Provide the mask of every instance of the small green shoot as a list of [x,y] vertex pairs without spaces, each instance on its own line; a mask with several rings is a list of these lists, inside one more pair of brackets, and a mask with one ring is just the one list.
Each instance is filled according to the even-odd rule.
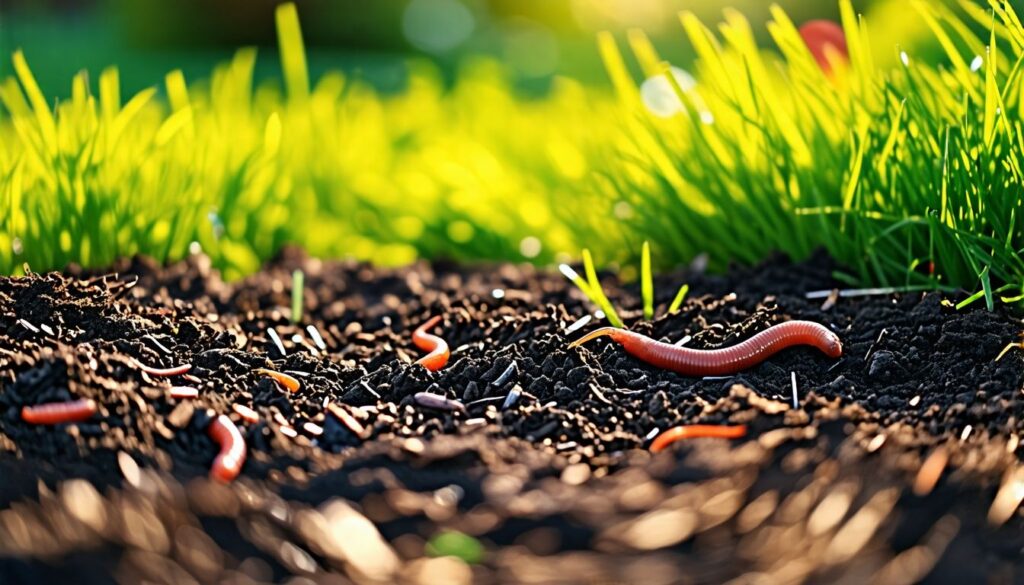
[[441,557],[446,556],[459,558],[468,564],[476,564],[483,560],[485,553],[484,546],[475,538],[458,531],[446,530],[433,536],[426,544],[425,550],[428,555],[434,557]]
[[589,299],[593,300],[594,298],[589,285],[587,283],[570,265],[564,263],[559,265],[560,272],[578,288]]
[[588,283],[589,289],[591,293],[589,296],[592,301],[599,306],[612,326],[620,328],[624,328],[624,324],[605,294],[597,274],[591,254],[588,249],[583,249],[583,264]]
[[672,314],[678,311],[686,297],[689,291],[689,284],[683,284],[678,291],[668,309],[668,313]]
[[642,246],[641,261],[641,291],[643,302],[643,315],[646,320],[652,319],[654,314],[654,303],[653,280],[651,268],[651,258],[649,242],[645,241]]
[[623,323],[604,293],[594,268],[592,259],[588,250],[584,250],[583,255],[585,272],[587,273],[588,281],[580,276],[573,268],[566,264],[561,264],[558,269],[569,280],[592,302],[600,308],[609,322],[615,327],[624,328]]
[[302,321],[304,291],[304,274],[302,270],[297,269],[292,272],[291,305],[291,319],[293,323],[298,323]]
[[[603,311],[612,325],[619,328],[624,328],[624,324],[605,294],[597,275],[589,249],[584,249],[582,255],[584,269],[587,276],[586,280],[567,264],[561,264],[559,268],[563,275],[577,286],[589,299]],[[651,256],[649,243],[645,242],[641,252],[641,291],[644,319],[649,320],[654,317],[654,292]],[[679,290],[668,310],[669,314],[676,312],[685,298],[689,290],[689,285],[684,284]]]

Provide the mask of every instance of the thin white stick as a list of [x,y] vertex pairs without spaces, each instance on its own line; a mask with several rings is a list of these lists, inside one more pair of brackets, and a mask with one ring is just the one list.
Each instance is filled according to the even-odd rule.
[[287,354],[280,337],[274,328],[268,328],[267,332],[270,337],[283,357],[285,357]]
[[792,371],[791,374],[792,392],[793,408],[795,409],[799,408],[798,395],[797,383],[797,379],[795,371]]

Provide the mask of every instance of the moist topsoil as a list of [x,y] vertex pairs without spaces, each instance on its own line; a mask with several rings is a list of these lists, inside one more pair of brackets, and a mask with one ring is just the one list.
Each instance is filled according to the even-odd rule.
[[[1024,581],[1024,527],[1019,510],[1024,488],[1018,435],[1024,415],[1024,350],[1004,347],[1019,341],[1024,324],[1003,306],[987,312],[982,301],[957,311],[959,297],[930,293],[807,299],[807,292],[842,288],[822,255],[795,265],[781,258],[716,277],[690,269],[657,280],[656,319],[643,321],[637,288],[604,279],[609,295],[631,328],[661,340],[701,349],[730,346],[779,321],[805,319],[825,324],[842,338],[845,354],[836,361],[811,348],[792,348],[734,376],[700,379],[649,367],[604,338],[570,350],[567,343],[602,324],[591,305],[559,274],[516,265],[467,268],[440,263],[390,269],[312,259],[288,249],[256,276],[225,284],[201,254],[165,268],[137,258],[98,274],[79,270],[0,280],[0,583],[469,583],[947,583]],[[206,429],[216,414],[230,414],[245,436],[249,454],[241,476],[227,486],[207,479],[217,449]],[[100,410],[87,422],[34,427],[20,420],[22,406],[81,398],[95,399]],[[655,455],[647,450],[654,435],[671,427],[693,423],[747,425],[744,439],[686,439]],[[419,366],[410,333],[434,314],[444,316],[436,332],[453,348],[450,363],[436,373]],[[295,324],[290,313],[292,271],[304,271],[303,314]],[[432,392],[460,401],[464,408],[440,409],[416,402],[417,392]],[[257,371],[262,368],[288,373],[302,384],[293,394]],[[136,362],[157,368],[192,364],[188,376],[151,377]],[[684,281],[691,289],[679,312],[666,316],[666,306]],[[196,399],[173,399],[168,388],[184,384],[200,389]],[[232,405],[250,406],[260,417],[256,424],[241,420]]]

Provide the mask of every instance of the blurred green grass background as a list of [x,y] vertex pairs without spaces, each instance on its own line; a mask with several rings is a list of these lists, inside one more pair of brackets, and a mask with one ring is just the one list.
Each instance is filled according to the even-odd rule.
[[[660,268],[679,265],[702,253],[717,270],[733,261],[752,262],[777,249],[798,259],[823,246],[846,267],[849,283],[978,289],[974,298],[1024,300],[1024,219],[1021,215],[1021,70],[1024,30],[1008,2],[785,1],[774,7],[755,0],[735,0],[727,10],[718,2],[685,0],[413,0],[373,2],[306,0],[287,8],[268,0],[98,0],[91,2],[7,0],[0,15],[0,47],[15,59],[0,61],[0,270],[17,273],[26,261],[37,270],[77,263],[101,267],[119,256],[141,252],[168,261],[201,246],[230,278],[246,274],[286,243],[300,243],[316,256],[350,256],[393,265],[420,257],[462,260],[567,261],[589,246],[600,263],[628,263],[648,239]],[[814,18],[842,22],[850,48],[849,63],[825,74],[812,57],[796,27]]]
[[[545,92],[556,75],[567,76],[589,85],[608,86],[608,80],[594,44],[595,33],[608,29],[621,36],[630,27],[644,28],[667,60],[687,69],[695,55],[678,28],[678,12],[689,9],[707,23],[719,20],[723,6],[732,6],[746,15],[762,45],[771,42],[764,25],[769,18],[769,3],[761,0],[736,0],[726,3],[715,0],[379,0],[299,0],[298,4],[312,80],[333,69],[367,80],[377,89],[394,92],[405,86],[410,58],[430,59],[450,85],[461,63],[469,58],[490,57],[506,65],[515,88],[531,96]],[[119,66],[123,94],[132,94],[161,82],[164,72],[180,68],[188,79],[205,78],[216,64],[228,60],[239,46],[262,46],[255,68],[256,81],[281,77],[275,53],[274,10],[277,0],[5,0],[0,10],[0,47],[4,56],[22,48],[46,96],[69,97],[71,77],[83,69],[95,73],[110,65]],[[797,22],[820,18],[839,19],[836,2],[811,0],[781,0],[777,3]],[[870,10],[877,2],[858,0],[853,4],[858,11]],[[0,76],[11,72],[9,59],[0,60]]]

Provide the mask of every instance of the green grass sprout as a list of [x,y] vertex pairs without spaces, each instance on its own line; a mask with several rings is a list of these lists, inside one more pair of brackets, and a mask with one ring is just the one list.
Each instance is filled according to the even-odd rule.
[[[604,292],[597,274],[589,248],[582,251],[584,271],[587,276],[586,280],[567,264],[563,264],[558,267],[564,276],[574,284],[596,305],[601,309],[608,318],[609,322],[615,327],[624,328],[624,324]],[[654,286],[651,266],[652,262],[649,243],[645,242],[641,249],[641,259],[640,282],[643,311],[643,317],[646,321],[654,318]],[[680,288],[668,309],[668,315],[677,312],[689,290],[689,284],[684,284]],[[625,278],[626,270],[621,270],[620,277]]]
[[291,319],[293,323],[299,323],[302,319],[304,302],[304,272],[299,269],[295,269],[292,274],[291,301]]
[[462,532],[451,530],[444,530],[433,536],[426,544],[425,550],[428,555],[434,557],[441,557],[445,556],[456,557],[469,564],[476,564],[482,561],[486,552],[479,540]]
[[613,327],[624,328],[624,324],[618,315],[614,307],[605,294],[599,278],[589,249],[584,249],[582,253],[583,265],[590,293],[589,297],[604,313],[606,318]]
[[654,312],[654,301],[653,278],[651,266],[651,256],[649,243],[645,241],[642,246],[641,259],[641,290],[643,305],[643,311],[644,319],[649,320],[653,318]]
[[673,314],[677,312],[686,298],[690,288],[688,284],[683,284],[679,289],[668,309],[668,314]]

